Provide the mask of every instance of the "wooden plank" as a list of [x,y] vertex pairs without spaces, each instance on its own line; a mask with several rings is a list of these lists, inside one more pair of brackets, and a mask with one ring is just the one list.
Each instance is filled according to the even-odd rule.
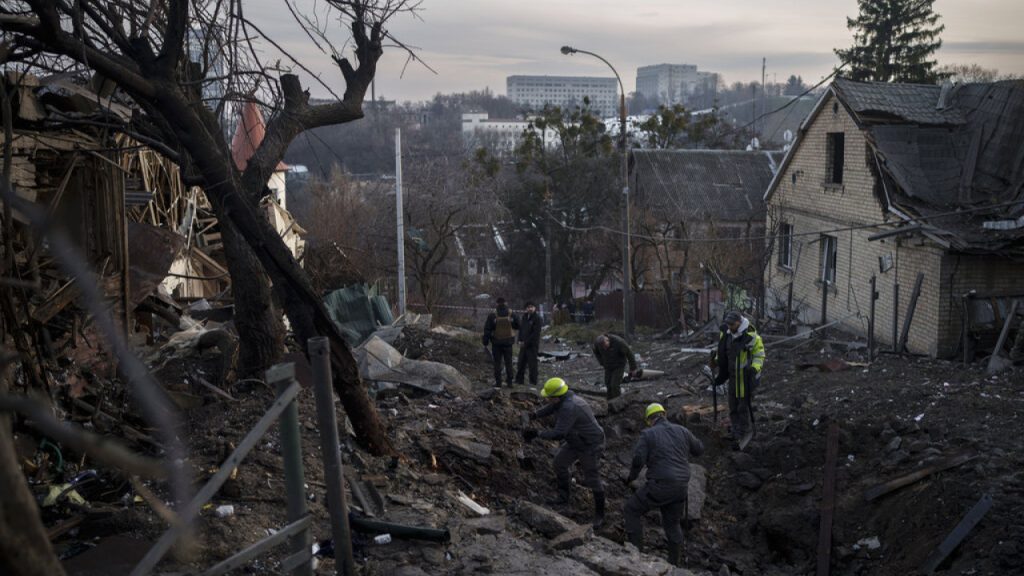
[[932,465],[882,484],[874,486],[865,491],[864,496],[867,501],[871,501],[891,492],[908,485],[916,482],[932,474],[956,467],[961,465],[976,458],[976,454],[964,453],[938,463]]
[[835,493],[836,461],[838,453],[839,426],[837,421],[833,420],[830,424],[828,431],[820,516],[820,524],[817,557],[817,576],[828,576],[830,569],[830,558],[832,542],[832,530],[835,502]]
[[993,504],[991,495],[985,494],[961,520],[951,533],[946,537],[940,545],[924,564],[922,572],[926,574],[933,574],[942,563],[960,544],[973,529],[985,516]]
[[79,291],[73,279],[60,287],[41,304],[32,311],[31,316],[33,320],[41,324],[45,324],[70,304],[77,298]]
[[[1010,364],[1002,356],[1003,350],[1010,331],[1011,326],[1015,318],[1018,307],[1019,301],[1014,299],[1008,314],[1006,318],[1001,332],[987,366],[987,373],[992,374],[999,371],[1001,364]],[[994,306],[994,309],[998,310],[998,306]]]
[[924,278],[924,273],[918,273],[915,284],[908,307],[907,314],[904,321],[897,349],[897,353],[901,353],[907,350],[907,344],[910,328],[916,308],[917,303],[921,290]]

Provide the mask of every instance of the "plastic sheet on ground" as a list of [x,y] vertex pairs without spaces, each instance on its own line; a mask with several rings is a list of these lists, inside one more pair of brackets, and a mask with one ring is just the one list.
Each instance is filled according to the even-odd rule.
[[346,341],[353,346],[359,345],[380,327],[392,324],[393,320],[389,309],[383,296],[377,295],[365,285],[358,284],[330,292],[324,299],[324,303],[329,315],[338,327]]
[[434,393],[448,390],[454,393],[469,393],[471,385],[469,381],[452,366],[436,362],[408,359],[386,342],[377,336],[372,336],[366,342],[355,349],[354,353],[358,363],[361,377],[367,380],[382,383],[395,383]]

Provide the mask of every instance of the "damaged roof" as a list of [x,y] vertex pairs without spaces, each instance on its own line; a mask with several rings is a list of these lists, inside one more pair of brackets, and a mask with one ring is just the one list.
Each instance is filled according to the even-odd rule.
[[[931,125],[923,123],[880,123],[867,126],[866,132],[882,168],[890,205],[912,216],[924,216],[952,212],[963,212],[957,216],[930,220],[927,225],[931,235],[955,249],[967,252],[988,252],[1010,250],[1024,254],[1024,203],[1007,205],[1022,199],[1024,183],[1024,81],[1004,81],[993,83],[959,85],[948,90],[946,105],[964,119],[957,125]],[[984,223],[1007,218],[1017,219],[993,230]]]
[[744,221],[763,218],[765,214],[763,195],[782,157],[782,152],[719,150],[641,150],[633,150],[635,161],[636,203],[650,210],[669,210],[681,219],[698,218],[714,218],[720,220]]
[[[930,216],[921,228],[926,235],[948,248],[966,253],[1001,253],[1024,257],[1024,81],[1013,80],[988,83],[931,85],[861,82],[837,78],[801,127],[801,134],[782,165],[785,170],[804,134],[830,95],[835,95],[864,132],[879,171],[887,208],[907,221]],[[775,178],[764,196],[768,200],[779,181]]]
[[881,82],[857,82],[838,77],[832,84],[832,89],[849,109],[861,120],[900,121],[904,122],[937,125],[955,125],[964,123],[964,116],[958,108],[946,106],[942,108],[938,106],[943,87],[938,85],[885,83]]

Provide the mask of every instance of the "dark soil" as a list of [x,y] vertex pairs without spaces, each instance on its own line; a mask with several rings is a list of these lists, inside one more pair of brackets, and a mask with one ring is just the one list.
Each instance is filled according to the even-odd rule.
[[[665,378],[626,384],[624,398],[610,405],[595,392],[601,376],[585,344],[545,342],[543,349],[567,349],[582,354],[572,360],[541,363],[541,381],[555,375],[565,378],[591,403],[609,438],[602,473],[609,495],[609,518],[601,535],[623,541],[621,509],[629,490],[623,483],[646,404],[657,400],[706,443],[706,455],[694,461],[707,468],[707,496],[702,519],[689,527],[685,554],[689,570],[718,574],[724,564],[735,574],[813,574],[816,566],[827,430],[832,421],[840,425],[831,549],[831,575],[901,575],[916,572],[983,493],[994,496],[993,509],[940,568],[940,574],[1024,574],[1024,517],[1020,409],[1024,396],[1021,369],[989,378],[980,366],[884,354],[868,366],[861,353],[817,340],[768,345],[768,359],[757,399],[757,437],[743,453],[732,450],[723,398],[717,423],[713,420],[707,381],[699,374],[704,355],[680,353],[680,342],[642,340],[634,346],[648,368],[667,371]],[[467,375],[477,389],[463,398],[448,394],[416,397],[412,390],[377,398],[402,459],[372,458],[359,451],[342,429],[344,462],[384,497],[387,520],[425,526],[447,526],[454,537],[449,545],[395,541],[389,546],[356,546],[365,574],[397,574],[400,566],[418,565],[426,574],[464,574],[487,569],[489,559],[471,551],[473,541],[462,528],[466,512],[453,497],[460,491],[494,512],[513,515],[519,499],[541,503],[555,492],[551,461],[555,443],[521,441],[521,415],[541,405],[533,388],[491,389],[490,369],[481,348],[468,339],[408,328],[395,346],[409,357],[449,363]],[[194,562],[167,562],[167,569],[198,569],[225,558],[286,524],[282,467],[277,427],[273,427],[203,514],[197,535],[204,546]],[[190,463],[198,481],[206,479],[263,414],[274,395],[264,384],[247,380],[222,387],[236,398],[233,402],[186,384],[197,369],[214,373],[216,357],[165,366],[159,376],[169,389],[187,388],[202,404],[187,410],[185,436],[192,451]],[[316,540],[330,538],[312,390],[305,388],[299,397],[305,468]],[[152,542],[166,526],[144,503],[134,503],[61,538],[57,547],[120,533]],[[868,488],[964,452],[977,457],[967,463],[930,476],[868,503],[863,494]],[[461,430],[492,449],[489,461],[478,461],[451,447],[451,430]],[[536,543],[530,554],[543,554],[543,538],[511,519],[507,553],[524,555],[522,540]],[[592,506],[589,490],[578,489],[562,513],[581,523],[589,522]],[[278,574],[284,546],[250,565],[247,573]],[[647,540],[654,554],[664,557],[663,540],[655,512],[646,520]],[[865,363],[836,372],[797,368],[833,358]],[[218,519],[212,510],[221,503],[234,505],[235,515]],[[317,573],[330,573],[334,563],[327,559]],[[113,502],[123,494],[105,496]]]

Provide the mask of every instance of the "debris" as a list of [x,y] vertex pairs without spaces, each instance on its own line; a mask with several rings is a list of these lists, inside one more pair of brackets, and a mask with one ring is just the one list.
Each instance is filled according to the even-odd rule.
[[602,576],[634,576],[667,575],[672,573],[673,567],[664,560],[650,555],[642,554],[633,547],[619,544],[605,538],[597,536],[584,544],[573,548],[570,554],[572,558],[580,562]]
[[462,430],[446,429],[440,431],[445,435],[447,447],[452,451],[462,456],[484,463],[489,462],[492,448],[490,444],[485,444],[471,440],[476,437],[470,432]]
[[435,362],[405,358],[399,351],[376,336],[373,336],[352,351],[360,367],[360,374],[364,379],[372,381],[394,382],[432,393],[437,393],[447,389],[452,392],[466,394],[471,391],[471,384],[460,372],[451,366]]
[[690,519],[698,520],[701,518],[703,506],[706,499],[706,492],[707,474],[705,468],[698,464],[690,463],[690,476],[688,486],[688,493],[687,514]]
[[464,525],[468,527],[474,532],[478,534],[499,534],[504,532],[507,527],[507,517],[503,514],[496,514],[478,518],[472,518],[465,521]]
[[868,538],[863,538],[856,543],[853,548],[856,550],[862,548],[866,548],[870,550],[875,550],[881,547],[880,539],[876,536]]
[[[986,369],[987,373],[991,375],[1005,370],[1013,365],[1012,359],[1005,357],[1003,353],[1005,343],[1008,338],[1011,326],[1015,319],[1018,308],[1019,301],[1014,299],[999,336],[996,345],[990,358]],[[1018,330],[1024,330],[1024,323]]]
[[960,544],[988,512],[993,503],[992,496],[988,494],[984,494],[971,510],[964,516],[954,529],[943,541],[938,548],[928,559],[922,568],[922,573],[929,574],[935,572],[942,563]]
[[834,420],[830,423],[828,431],[821,505],[820,524],[817,553],[817,576],[828,576],[829,572],[832,543],[832,527],[835,504],[836,461],[839,441],[839,424]]
[[221,505],[216,507],[214,513],[217,518],[224,518],[229,517],[234,515],[235,511],[234,506],[229,504]]
[[577,524],[564,516],[545,507],[526,501],[519,502],[518,515],[522,521],[538,532],[548,537],[554,537],[577,528]]
[[456,500],[470,511],[479,516],[486,516],[490,514],[490,510],[489,509],[478,504],[463,492],[459,491],[456,496]]
[[905,475],[885,483],[872,487],[865,491],[864,496],[867,501],[871,501],[898,489],[916,482],[934,473],[942,471],[959,466],[977,457],[976,455],[964,453],[947,460],[921,469],[912,473]]
[[573,529],[563,533],[548,541],[547,548],[553,551],[570,549],[583,544],[593,536],[593,528],[589,525],[580,525]]
[[387,534],[382,534],[378,535],[373,538],[373,542],[378,545],[390,544],[392,540],[391,535],[386,533]]

